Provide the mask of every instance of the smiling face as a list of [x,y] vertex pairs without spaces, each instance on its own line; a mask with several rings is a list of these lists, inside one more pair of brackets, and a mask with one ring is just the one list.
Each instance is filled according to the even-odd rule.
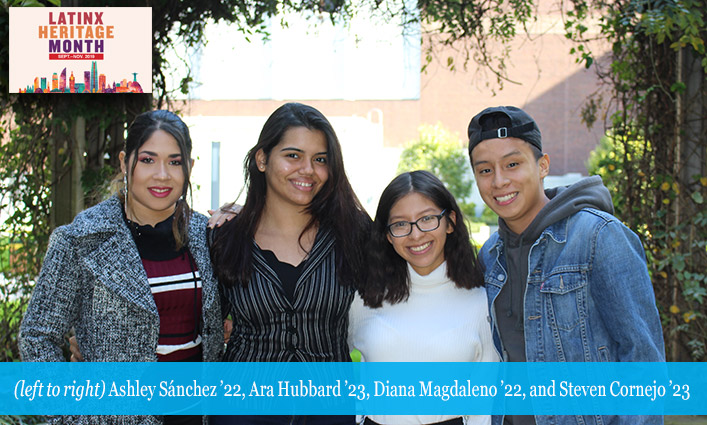
[[329,176],[329,170],[327,162],[327,143],[324,133],[318,130],[311,130],[305,127],[294,127],[287,130],[283,135],[279,143],[273,148],[268,156],[261,150],[256,153],[256,160],[259,171],[264,172],[267,187],[266,196],[266,204],[273,206],[292,205],[302,208],[308,206],[326,182]]
[[128,173],[127,203],[126,213],[129,219],[140,224],[149,224],[154,225],[167,219],[174,211],[176,202],[182,195],[185,179],[182,164],[183,159],[176,139],[165,131],[158,129],[127,159],[122,151],[119,157],[123,174],[132,167],[134,155],[138,155],[134,170]]
[[[427,232],[420,231],[418,227],[413,225],[411,234],[403,237],[393,237],[389,232],[387,236],[388,240],[399,255],[420,275],[427,275],[433,271],[445,261],[444,248],[448,234],[453,232],[453,227],[449,220],[455,221],[454,211],[452,213],[441,218],[439,227],[435,230]],[[442,209],[426,196],[416,192],[410,192],[394,203],[390,210],[388,225],[403,221],[414,222],[424,217],[438,215],[442,212]]]
[[479,191],[485,203],[502,218],[512,231],[519,234],[524,231],[548,201],[543,188],[543,178],[549,174],[549,157],[545,153],[540,159],[536,160],[533,151],[528,143],[518,138],[486,139],[473,148],[471,159],[475,177]]

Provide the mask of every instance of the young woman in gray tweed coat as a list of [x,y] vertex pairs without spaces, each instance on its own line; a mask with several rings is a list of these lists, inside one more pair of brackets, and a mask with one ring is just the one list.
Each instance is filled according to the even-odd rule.
[[[155,361],[217,361],[221,359],[223,344],[223,328],[217,284],[214,277],[206,241],[206,217],[192,211],[185,200],[189,187],[192,145],[187,126],[179,117],[169,111],[151,111],[139,115],[129,128],[124,151],[120,155],[124,189],[111,198],[78,214],[73,223],[57,228],[52,234],[41,272],[20,329],[20,350],[23,361],[63,361],[64,336],[73,326],[79,348],[86,361],[132,362]],[[202,424],[201,416],[111,416],[85,417],[56,417],[54,423],[146,424]]]

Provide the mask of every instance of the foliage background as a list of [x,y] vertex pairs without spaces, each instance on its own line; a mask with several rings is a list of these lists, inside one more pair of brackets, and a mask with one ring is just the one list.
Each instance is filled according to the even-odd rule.
[[[164,60],[164,51],[181,40],[191,47],[203,42],[203,31],[208,22],[227,21],[243,34],[264,31],[263,21],[281,11],[316,14],[340,23],[357,13],[379,13],[402,17],[404,22],[423,22],[428,61],[433,57],[435,46],[452,46],[465,53],[463,64],[448,60],[448,67],[461,70],[470,62],[493,72],[502,88],[509,42],[536,18],[533,0],[419,0],[413,8],[402,0],[327,1],[235,0],[189,2],[180,0],[128,1],[65,0],[61,6],[151,6],[153,10],[153,95],[112,96],[108,100],[99,95],[48,97],[40,95],[8,95],[8,8],[12,6],[53,6],[57,1],[1,0],[0,7],[0,106],[3,112],[0,121],[0,205],[9,216],[0,226],[1,267],[6,284],[0,285],[3,302],[0,308],[0,361],[17,361],[16,337],[19,320],[46,249],[48,234],[58,225],[69,222],[78,211],[97,202],[116,168],[117,153],[122,145],[126,125],[141,111],[171,106],[165,82],[169,67]],[[590,165],[591,171],[602,175],[615,195],[617,215],[643,238],[668,347],[668,359],[706,361],[705,302],[707,283],[707,235],[703,201],[707,195],[706,71],[704,0],[573,0],[558,2],[564,13],[566,36],[577,44],[571,52],[583,64],[594,67],[605,85],[587,103],[582,115],[588,125],[606,125],[607,140]],[[589,26],[599,28],[599,37],[612,45],[608,59],[597,62],[590,49]],[[181,90],[186,92],[191,76],[181,76]]]
[[603,90],[587,101],[583,114],[588,124],[603,116],[608,129],[606,137],[588,162],[588,171],[601,175],[612,192],[617,216],[642,237],[663,325],[668,361],[706,361],[707,330],[705,326],[707,285],[707,219],[703,202],[707,193],[707,88],[706,81],[707,59],[704,42],[707,31],[704,20],[705,4],[699,0],[641,1],[592,1],[576,0],[566,18],[567,35],[579,43],[573,53],[588,65],[595,61],[586,46],[587,20],[591,18],[601,29],[600,34],[612,44],[610,60],[605,63],[596,62],[598,73],[604,85]]
[[440,122],[435,125],[422,125],[419,129],[419,138],[408,143],[401,154],[397,170],[398,174],[405,172],[417,170],[426,170],[431,172],[439,178],[455,198],[469,225],[471,221],[494,225],[497,224],[498,217],[491,209],[484,205],[483,213],[480,217],[476,217],[475,209],[476,205],[469,199],[473,188],[473,172],[469,162],[466,145],[457,134],[443,127]]
[[408,144],[402,152],[397,170],[398,174],[405,172],[417,170],[428,170],[441,180],[456,199],[462,211],[466,217],[474,217],[474,204],[468,201],[472,188],[473,180],[468,158],[465,152],[465,148],[458,135],[453,133],[446,129],[439,123],[435,125],[424,125],[419,128],[419,139]]

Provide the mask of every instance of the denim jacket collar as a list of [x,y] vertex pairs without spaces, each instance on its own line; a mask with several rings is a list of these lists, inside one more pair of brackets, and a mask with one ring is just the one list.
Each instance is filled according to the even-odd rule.
[[[569,216],[551,225],[544,229],[540,235],[536,240],[534,245],[545,237],[548,237],[552,239],[557,243],[564,243],[567,241],[567,237],[569,224]],[[497,259],[502,252],[504,243],[499,235],[491,248],[491,251],[495,251]]]

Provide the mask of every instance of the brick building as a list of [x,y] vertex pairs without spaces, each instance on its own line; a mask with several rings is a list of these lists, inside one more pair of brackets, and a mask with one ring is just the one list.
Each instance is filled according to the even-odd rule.
[[[218,94],[189,100],[182,106],[186,121],[198,118],[203,128],[210,117],[225,119],[238,129],[238,119],[258,118],[264,120],[274,109],[286,101],[300,101],[316,107],[329,117],[366,119],[371,125],[380,129],[382,148],[398,149],[409,141],[417,139],[419,125],[440,123],[466,141],[466,128],[471,117],[485,107],[499,105],[514,105],[525,109],[536,119],[543,135],[544,149],[551,157],[551,175],[560,176],[570,173],[587,174],[585,163],[590,151],[596,147],[604,130],[601,119],[590,131],[581,121],[580,112],[587,97],[599,89],[594,69],[586,69],[568,52],[573,45],[564,38],[561,15],[551,9],[552,3],[544,2],[538,19],[529,29],[529,33],[518,38],[512,45],[510,58],[506,60],[509,81],[501,90],[490,73],[471,64],[465,69],[459,65],[460,61],[455,51],[436,51],[436,58],[421,72],[425,55],[420,53],[419,44],[416,58],[419,62],[412,85],[419,84],[410,97],[373,99],[357,98],[351,101],[334,95],[330,98],[315,97],[293,98],[267,94],[261,98],[230,99]],[[253,129],[241,144],[253,146],[257,134]],[[457,64],[457,71],[449,70],[445,63],[451,55]],[[394,174],[394,165],[377,180],[385,181]],[[226,69],[233,66],[225,64],[216,67],[212,62],[208,67]],[[377,201],[376,196],[358,195],[364,199],[371,198],[371,203]],[[263,67],[269,73],[278,66]],[[377,63],[369,63],[369,68],[375,71]],[[227,137],[211,135],[211,140]],[[593,52],[598,55],[604,52],[598,48]],[[346,138],[339,134],[343,145]]]

